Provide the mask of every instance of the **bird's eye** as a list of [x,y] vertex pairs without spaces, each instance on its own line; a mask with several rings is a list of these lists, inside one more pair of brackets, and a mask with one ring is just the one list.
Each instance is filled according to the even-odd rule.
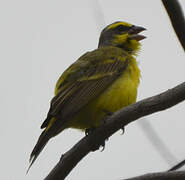
[[117,30],[122,31],[126,31],[130,30],[131,27],[126,26],[122,25],[120,25],[116,27]]

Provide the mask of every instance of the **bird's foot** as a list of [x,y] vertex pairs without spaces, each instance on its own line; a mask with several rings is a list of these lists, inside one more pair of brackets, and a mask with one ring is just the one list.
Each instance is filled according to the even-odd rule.
[[106,138],[108,139],[104,139],[106,140],[99,146],[102,147],[101,152],[103,152],[105,148],[105,142],[109,140],[109,138]]
[[121,134],[122,136],[125,132],[125,127],[124,126],[120,129],[122,130]]
[[112,113],[114,112],[109,111],[104,109],[103,111],[106,115],[108,117],[114,114]]
[[100,144],[98,143],[99,144],[94,144],[91,148],[91,149],[93,152],[101,148],[101,150],[99,151],[103,152],[105,148],[105,143],[107,140],[107,139]]
[[99,146],[102,147],[101,152],[103,152],[105,148],[105,141]]
[[[101,152],[104,151],[105,147],[105,141],[108,141],[108,137],[106,140],[102,142],[97,144],[93,144],[91,148],[92,151],[95,151],[101,148],[102,146]],[[87,136],[91,134],[96,128],[94,127],[90,128],[89,128],[85,130],[85,135]]]
[[96,128],[94,127],[90,127],[92,128],[87,128],[85,131],[85,135],[87,136],[93,132]]
[[107,118],[113,115],[113,112],[111,112],[107,110],[103,110],[103,111],[105,114],[105,116],[102,121],[104,125],[106,122]]

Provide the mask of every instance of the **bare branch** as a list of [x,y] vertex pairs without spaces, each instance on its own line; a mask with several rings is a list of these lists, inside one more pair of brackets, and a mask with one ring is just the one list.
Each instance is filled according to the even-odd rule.
[[167,172],[153,173],[143,175],[127,179],[123,179],[126,180],[184,180],[185,178],[185,171],[175,171],[171,172]]
[[106,123],[103,124],[87,136],[83,138],[67,152],[63,155],[58,163],[45,179],[46,180],[59,180],[64,179],[77,164],[80,160],[84,158],[87,154],[95,149],[95,145],[98,148],[104,141],[121,128],[134,121],[144,116],[160,111],[167,109],[185,100],[185,82],[173,88],[155,96],[148,98],[126,107],[115,113],[107,119]]
[[185,51],[185,21],[183,12],[181,7],[178,1],[179,0],[162,0],[162,2],[169,16],[173,27],[182,46]]

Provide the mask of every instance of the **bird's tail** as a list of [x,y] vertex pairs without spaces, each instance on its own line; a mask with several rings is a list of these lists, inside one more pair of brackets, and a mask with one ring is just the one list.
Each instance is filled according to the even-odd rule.
[[48,135],[48,131],[44,130],[39,137],[39,138],[32,152],[31,153],[30,158],[29,162],[30,160],[30,164],[27,171],[27,174],[29,170],[39,155],[49,140],[51,138],[49,134]]

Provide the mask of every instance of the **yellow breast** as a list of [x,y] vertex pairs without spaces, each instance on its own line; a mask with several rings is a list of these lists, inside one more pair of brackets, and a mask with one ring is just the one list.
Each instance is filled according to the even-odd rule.
[[123,107],[127,106],[135,102],[136,101],[137,93],[137,89],[139,82],[140,75],[140,71],[135,60],[136,59],[132,59],[124,73],[108,88],[100,95],[85,107],[83,108],[79,114],[72,119],[70,124],[69,125],[70,127],[84,130],[88,128],[95,127],[99,126],[106,115],[105,111],[114,112],[118,110]]

